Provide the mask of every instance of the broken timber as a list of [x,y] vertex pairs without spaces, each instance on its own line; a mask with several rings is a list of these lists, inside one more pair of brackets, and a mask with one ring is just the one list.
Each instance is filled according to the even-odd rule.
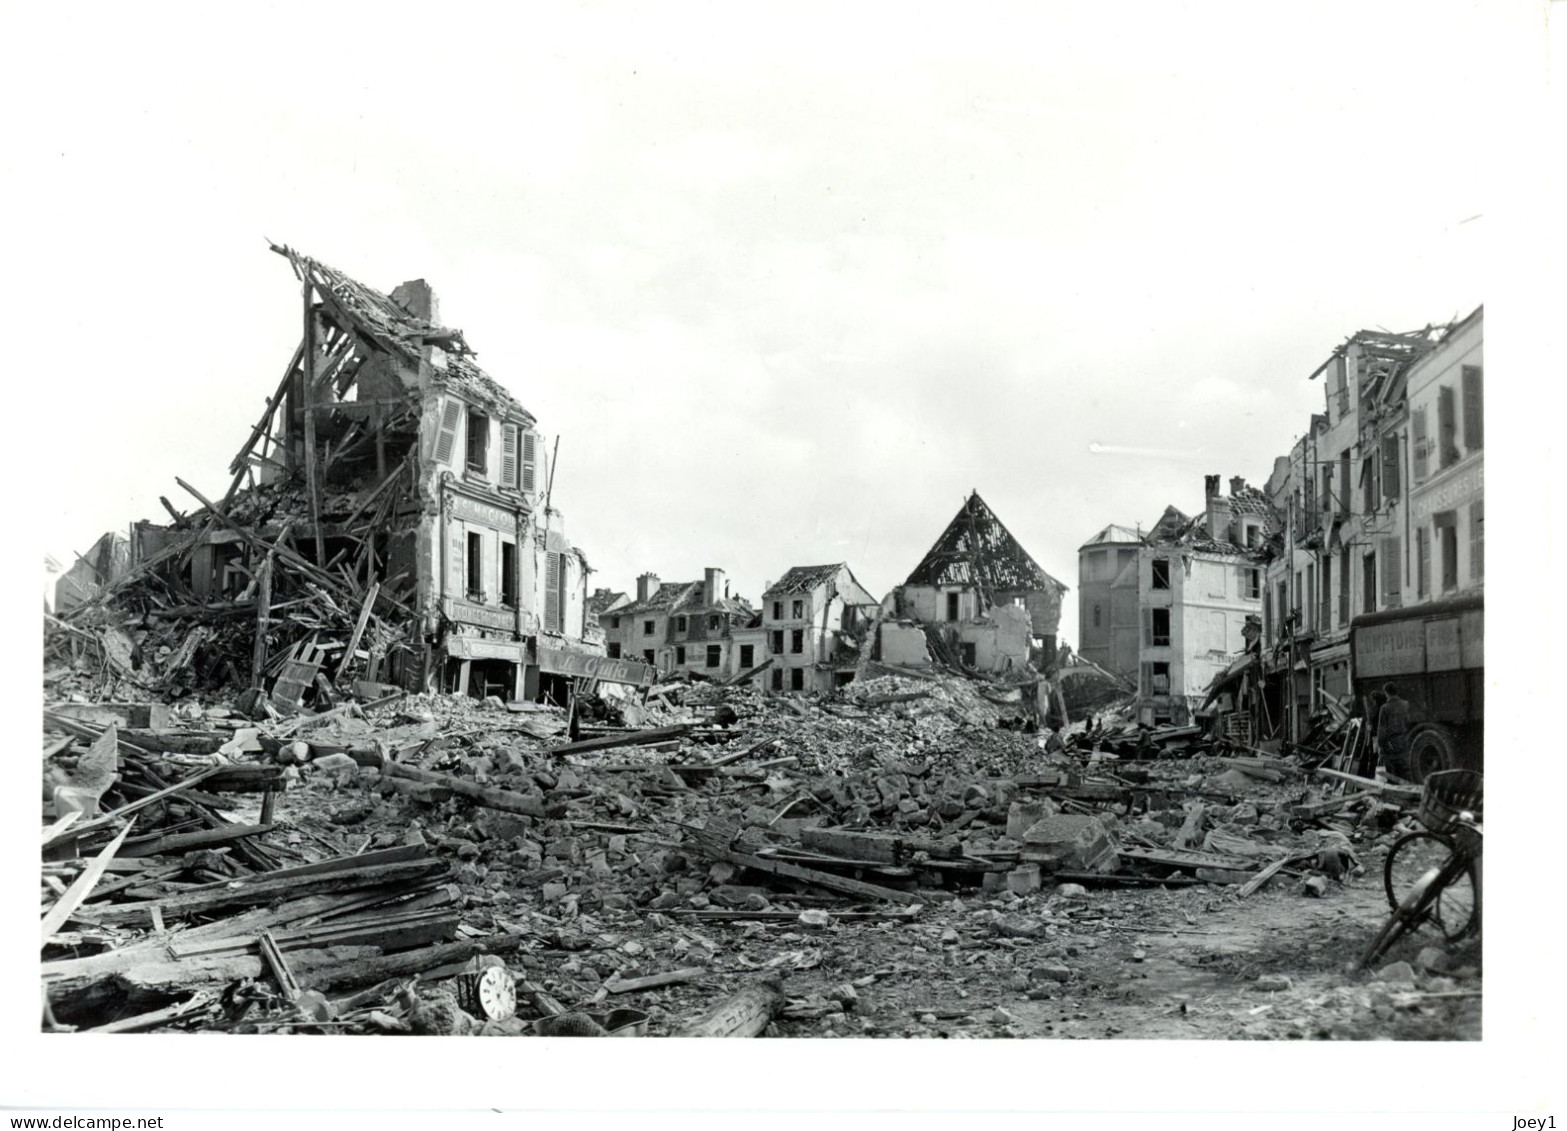
[[921,904],[922,900],[913,894],[766,857],[736,851],[731,845],[739,829],[731,823],[711,820],[706,828],[692,830],[694,838],[703,851],[714,857],[745,868],[798,880],[820,887],[860,898],[909,904]]

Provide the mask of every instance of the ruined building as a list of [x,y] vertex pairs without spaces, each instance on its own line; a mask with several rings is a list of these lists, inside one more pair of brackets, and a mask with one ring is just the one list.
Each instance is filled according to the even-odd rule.
[[828,691],[853,679],[866,632],[875,621],[880,603],[859,583],[845,562],[824,565],[792,567],[762,594],[762,626],[767,638],[767,655],[773,659],[767,684],[775,691]]
[[976,491],[970,494],[952,521],[902,585],[894,590],[894,615],[920,623],[924,641],[895,624],[883,624],[880,635],[881,659],[894,664],[923,661],[927,647],[970,669],[995,672],[1026,666],[1037,639],[1040,655],[1053,661],[1065,586],[1043,570],[1016,540]]
[[[180,639],[189,665],[260,687],[262,674],[274,672],[283,648],[369,679],[413,687],[521,697],[561,691],[564,676],[645,682],[650,674],[641,664],[607,663],[586,621],[588,560],[567,536],[564,515],[552,500],[550,456],[534,415],[480,368],[461,331],[443,325],[434,291],[421,279],[384,294],[287,247],[272,248],[289,262],[301,286],[302,338],[261,418],[232,462],[229,491],[215,502],[188,488],[203,508],[177,518],[172,526],[135,525],[135,591],[119,593],[119,603],[152,610],[160,624],[201,622]],[[213,649],[235,623],[252,632],[254,653],[217,655]]]
[[657,669],[660,674],[693,673],[712,679],[722,679],[753,666],[758,636],[736,640],[756,619],[755,610],[743,599],[729,596],[723,569],[707,568],[702,581],[663,583],[656,574],[645,573],[638,578],[636,600],[625,603],[611,603],[599,617],[609,658],[632,658]]

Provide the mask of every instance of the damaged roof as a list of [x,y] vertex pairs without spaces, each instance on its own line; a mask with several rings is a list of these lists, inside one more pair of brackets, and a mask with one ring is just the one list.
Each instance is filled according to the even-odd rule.
[[779,594],[799,592],[808,592],[820,585],[835,578],[839,570],[845,568],[845,563],[835,563],[827,565],[803,566],[791,567],[781,578],[764,592],[763,597]]
[[1068,587],[1045,572],[1022,547],[976,491],[970,494],[956,516],[904,583],[910,586],[959,586],[976,585],[994,591],[1036,591],[1053,590],[1064,593]]
[[478,366],[461,330],[436,326],[405,308],[389,296],[355,280],[339,270],[285,246],[273,245],[273,250],[289,260],[297,276],[310,281],[335,315],[352,325],[354,331],[371,344],[416,364],[425,357],[425,347],[434,346],[444,353],[444,369],[439,360],[432,359],[431,385],[448,390],[502,415],[520,416],[530,422],[536,419],[508,390]]
[[1084,543],[1080,549],[1098,545],[1119,544],[1137,544],[1143,542],[1143,536],[1138,530],[1117,524],[1110,524]]
[[754,611],[745,599],[725,597],[710,605],[703,602],[705,582],[699,581],[662,583],[657,591],[643,601],[637,601],[610,611],[615,615],[638,615],[654,613],[685,614],[719,611],[748,616]]
[[591,619],[607,611],[618,602],[624,600],[627,595],[623,592],[607,590],[600,590],[591,595],[587,602],[588,614]]

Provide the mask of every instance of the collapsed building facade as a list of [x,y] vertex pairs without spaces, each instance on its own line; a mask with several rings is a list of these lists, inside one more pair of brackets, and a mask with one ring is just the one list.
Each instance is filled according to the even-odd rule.
[[988,672],[1002,672],[1027,665],[1036,653],[1049,665],[1054,660],[1063,597],[1068,587],[1043,571],[979,495],[973,492],[915,569],[892,595],[894,622],[882,624],[880,636],[881,659],[895,663],[918,663],[928,650],[954,666]]
[[215,616],[251,629],[255,642],[249,665],[229,654],[216,674],[258,688],[283,654],[403,687],[527,698],[564,691],[563,681],[574,677],[646,684],[652,671],[639,664],[608,660],[587,613],[589,561],[566,535],[564,514],[552,501],[550,456],[534,415],[478,365],[461,331],[441,325],[436,295],[423,279],[405,283],[386,295],[287,247],[273,246],[291,265],[301,286],[303,335],[266,409],[228,469],[234,478],[222,500],[212,501],[182,482],[203,506],[184,516],[165,500],[173,525],[134,524],[129,573],[104,601],[139,610],[158,623],[200,622],[180,640],[189,666],[224,633]]
[[775,691],[829,691],[853,680],[869,628],[876,622],[880,602],[858,581],[845,562],[824,565],[791,567],[778,581],[764,588],[761,628],[765,631],[771,663],[770,687]]

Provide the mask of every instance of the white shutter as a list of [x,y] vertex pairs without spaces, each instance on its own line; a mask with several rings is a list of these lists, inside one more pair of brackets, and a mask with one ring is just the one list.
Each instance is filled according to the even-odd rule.
[[514,424],[502,424],[502,446],[500,486],[514,489],[517,485],[517,468],[518,426]]
[[522,475],[521,490],[525,492],[533,492],[536,488],[536,435],[530,431],[522,434]]
[[456,444],[458,428],[463,410],[462,403],[448,398],[444,403],[442,416],[436,440],[434,458],[436,462],[445,463],[450,462]]

